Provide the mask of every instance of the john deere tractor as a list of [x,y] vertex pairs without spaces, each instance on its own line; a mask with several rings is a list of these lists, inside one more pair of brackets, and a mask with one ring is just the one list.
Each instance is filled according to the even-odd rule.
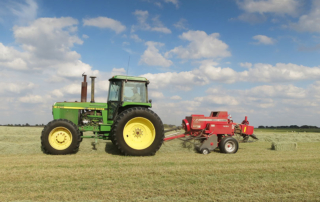
[[[83,138],[91,138],[109,140],[125,155],[142,156],[154,155],[161,146],[164,138],[164,133],[163,124],[159,116],[150,109],[152,107],[151,100],[148,100],[148,91],[147,89],[149,82],[146,78],[141,77],[123,76],[113,76],[109,81],[109,87],[107,103],[99,103],[94,101],[94,83],[95,77],[91,77],[92,81],[91,88],[91,101],[87,103],[87,88],[86,75],[84,75],[84,80],[82,83],[81,98],[81,102],[60,102],[54,103],[52,111],[54,120],[48,123],[44,128],[41,135],[41,143],[43,152],[54,155],[69,154],[76,153]],[[92,131],[93,135],[88,136],[82,135],[87,131]]]

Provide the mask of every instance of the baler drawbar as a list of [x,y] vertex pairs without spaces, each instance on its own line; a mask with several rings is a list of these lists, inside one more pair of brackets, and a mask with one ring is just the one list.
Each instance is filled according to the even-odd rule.
[[[237,134],[243,137],[243,141],[245,142],[251,137],[254,139],[258,139],[253,133],[254,127],[249,125],[249,122],[246,115],[241,124],[234,123],[230,115],[225,111],[213,111],[208,118],[203,115],[194,115],[188,116],[182,120],[182,128],[186,131],[182,134],[176,135],[169,135],[164,138],[164,141],[167,141],[178,138],[182,138],[184,137],[186,141],[195,140],[201,143],[196,147],[198,151],[204,154],[208,154],[211,150],[212,151],[218,147],[222,153],[236,153],[238,149],[238,142],[235,138],[231,137]],[[172,130],[179,129],[177,128],[171,129]],[[168,132],[171,130],[167,130],[164,132]]]

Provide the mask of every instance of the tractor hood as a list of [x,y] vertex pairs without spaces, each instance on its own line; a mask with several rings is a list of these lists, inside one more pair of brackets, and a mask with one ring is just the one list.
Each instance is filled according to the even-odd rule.
[[55,104],[54,102],[53,108],[73,109],[77,109],[98,110],[107,110],[108,106],[107,103],[98,103],[80,102],[56,102]]

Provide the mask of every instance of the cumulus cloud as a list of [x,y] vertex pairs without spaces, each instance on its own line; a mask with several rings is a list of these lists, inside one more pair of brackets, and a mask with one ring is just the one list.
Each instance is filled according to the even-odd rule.
[[79,77],[84,72],[93,75],[98,75],[99,71],[93,70],[91,66],[82,62],[80,59],[81,55],[76,52],[71,50],[72,47],[77,44],[81,45],[84,42],[76,35],[78,20],[68,17],[63,17],[61,18],[40,18],[31,23],[27,26],[14,26],[13,31],[16,43],[20,45],[21,50],[11,47],[5,46],[0,42],[0,65],[10,70],[23,71],[27,72],[27,70],[42,72],[51,76],[51,81],[61,81],[65,78]]
[[170,98],[170,99],[175,100],[181,100],[182,98],[180,96],[176,95],[171,97]]
[[178,7],[179,9],[179,1],[177,0],[164,0],[164,2],[169,3],[171,3],[175,5],[177,9]]
[[180,39],[190,41],[189,45],[185,47],[182,46],[176,47],[165,54],[166,57],[170,57],[173,55],[177,55],[177,57],[184,59],[191,59],[214,58],[222,58],[231,56],[231,54],[228,50],[228,45],[222,41],[218,39],[220,35],[219,33],[213,33],[209,35],[203,31],[191,31],[185,32],[179,36]]
[[135,15],[138,21],[138,24],[131,27],[131,32],[135,32],[138,29],[150,31],[154,31],[163,33],[168,34],[172,33],[171,32],[171,30],[165,26],[163,24],[159,19],[159,16],[155,16],[152,20],[153,23],[152,26],[146,21],[148,21],[149,13],[148,11],[136,10],[133,14]]
[[188,28],[187,20],[183,18],[179,18],[181,19],[173,25],[178,29],[187,30],[188,29],[187,26]]
[[62,63],[58,65],[57,74],[58,76],[67,77],[80,77],[78,76],[85,72],[88,75],[94,76],[98,75],[99,71],[97,70],[92,70],[92,68],[90,65],[86,64],[79,60],[78,60],[71,63]]
[[267,19],[267,17],[263,15],[252,13],[244,13],[242,14],[235,19],[233,18],[230,20],[238,20],[246,22],[253,24],[261,23],[266,21]]
[[244,62],[246,63],[240,63],[240,65],[241,67],[250,68],[252,67],[252,63]]
[[80,59],[80,55],[74,51],[69,50],[76,44],[82,44],[83,42],[77,35],[73,34],[75,31],[74,26],[78,24],[78,20],[68,17],[62,18],[41,18],[36,20],[28,26],[15,26],[13,29],[15,38],[17,43],[20,44],[23,49],[28,55],[23,58],[28,64],[28,66],[35,69],[40,68],[62,62],[67,61],[72,61]]
[[150,41],[149,41],[144,44],[148,46],[148,47],[144,52],[140,59],[139,64],[146,64],[150,66],[155,66],[168,67],[172,65],[173,63],[172,61],[167,59],[160,54],[158,49],[157,48],[157,47],[161,47],[165,45],[162,43]]
[[148,92],[149,99],[150,98],[154,98],[159,99],[164,98],[164,96],[162,92],[155,91],[152,91]]
[[299,19],[297,23],[290,23],[288,27],[289,27],[297,31],[306,32],[315,32],[320,33],[320,1],[314,0],[313,1],[310,13],[306,14],[307,15],[302,15]]
[[101,28],[108,28],[116,32],[117,34],[122,32],[125,31],[126,27],[127,26],[121,25],[123,24],[119,21],[106,17],[96,17],[98,18],[83,19],[83,25],[86,26],[93,26]]
[[206,85],[212,82],[230,83],[241,82],[249,82],[253,83],[258,82],[270,83],[274,82],[278,83],[287,82],[309,80],[316,80],[320,79],[320,67],[310,67],[288,63],[289,64],[279,63],[275,65],[259,63],[253,65],[250,63],[242,63],[247,69],[243,71],[236,71],[227,67],[224,68],[217,66],[218,64],[210,60],[205,60],[200,63],[199,67],[190,71],[174,72],[168,72],[152,74],[148,73],[141,76],[148,78],[152,83],[156,83],[150,88],[163,89],[170,87],[171,90],[178,90],[189,91],[196,86],[201,86]]
[[140,38],[139,37],[137,34],[131,34],[130,37],[132,40],[133,38],[135,42],[142,42],[144,41]]
[[37,14],[38,6],[35,0],[25,0],[25,3],[15,2],[10,1],[6,4],[5,5],[6,9],[7,9],[14,15],[18,18],[18,23],[21,24],[25,24],[34,20],[35,18],[36,20]]
[[26,95],[28,96],[20,97],[19,100],[20,102],[25,103],[30,103],[32,104],[41,103],[45,102],[45,98],[43,96],[37,95]]
[[0,43],[0,66],[5,67],[10,69],[19,70],[27,70],[28,68],[27,62],[25,60],[29,55],[29,54],[21,52],[12,47],[7,47]]
[[7,83],[3,82],[0,82],[0,94],[6,93],[7,92],[16,94],[20,94],[21,93],[35,88],[35,84],[31,82],[14,82],[16,83],[11,82]]
[[315,80],[320,78],[320,68],[318,67],[309,67],[301,65],[298,65],[290,63],[286,64],[282,63],[278,63],[274,66],[270,64],[257,63],[251,69],[250,67],[248,71],[245,71],[248,77],[245,79],[250,78],[251,81],[256,82],[277,82],[292,81],[311,80]]
[[272,13],[280,15],[288,14],[289,15],[294,16],[297,14],[300,4],[301,3],[297,0],[237,0],[237,3],[240,8],[249,13],[258,13],[262,14],[267,13]]
[[291,84],[287,85],[268,85],[258,86],[253,88],[249,90],[245,90],[244,93],[245,94],[249,96],[255,97],[259,97],[280,98],[305,98],[307,93],[305,89],[297,87]]
[[276,40],[270,37],[268,37],[264,35],[258,35],[251,37],[258,42],[253,43],[258,45],[261,44],[268,45],[272,45],[276,43]]

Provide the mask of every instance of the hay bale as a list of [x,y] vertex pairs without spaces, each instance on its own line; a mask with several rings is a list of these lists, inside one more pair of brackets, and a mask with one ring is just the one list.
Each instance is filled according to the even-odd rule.
[[297,143],[295,142],[272,142],[271,149],[277,151],[289,151],[296,150],[297,148]]

